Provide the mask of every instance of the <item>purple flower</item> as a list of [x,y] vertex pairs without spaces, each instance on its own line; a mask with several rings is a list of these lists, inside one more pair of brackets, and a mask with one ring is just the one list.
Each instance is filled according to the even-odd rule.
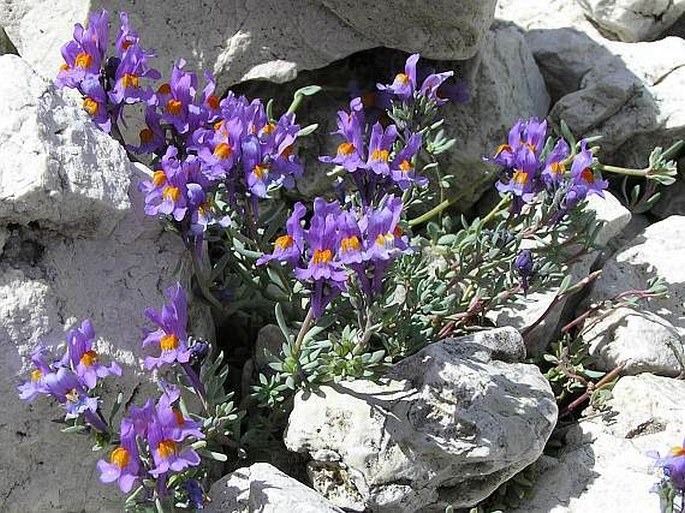
[[309,248],[309,262],[306,268],[297,268],[295,274],[300,281],[324,279],[344,282],[346,277],[339,262],[334,258],[339,244],[338,220],[341,213],[339,203],[335,202],[328,203],[322,198],[316,198],[314,202],[314,210],[309,229],[305,232],[305,239]]
[[139,478],[141,465],[136,438],[136,431],[134,427],[134,423],[128,417],[121,420],[120,428],[121,436],[120,445],[114,448],[111,452],[108,460],[98,460],[97,467],[100,473],[99,479],[103,483],[110,483],[117,481],[120,488],[123,493],[129,493],[135,483]]
[[187,492],[190,504],[196,509],[200,510],[204,509],[205,503],[205,498],[204,493],[199,483],[196,479],[188,479],[185,483],[185,487]]
[[377,84],[377,88],[382,91],[389,91],[396,95],[400,100],[405,101],[412,98],[417,85],[416,70],[416,66],[420,56],[419,54],[413,54],[406,60],[404,71],[397,74],[391,84],[387,85]]
[[537,161],[541,153],[544,146],[547,128],[547,123],[545,119],[541,123],[536,117],[532,117],[528,121],[518,120],[509,131],[507,144],[500,145],[491,161],[506,168],[513,168],[520,163],[516,158],[521,154],[519,150],[523,147],[528,148],[532,153]]
[[273,260],[278,260],[282,262],[286,262],[293,267],[297,266],[304,250],[304,231],[301,225],[301,221],[307,211],[302,203],[297,202],[294,207],[294,211],[288,219],[286,223],[286,234],[278,237],[274,243],[274,249],[272,254],[268,255],[264,255],[257,260],[257,265],[261,265]]
[[66,367],[60,367],[53,373],[46,375],[45,382],[50,394],[66,407],[67,412],[69,417],[77,417],[87,412],[94,414],[97,412],[98,404],[97,398],[89,396],[76,374]]
[[368,214],[368,227],[366,231],[366,239],[365,258],[374,261],[385,261],[389,260],[398,254],[408,249],[405,239],[398,225],[403,207],[402,199],[391,195],[386,197],[379,208],[373,211]]
[[295,269],[295,276],[301,281],[309,284],[312,291],[311,304],[314,316],[318,318],[323,312],[328,303],[338,294],[346,288],[347,274],[341,263],[336,257],[339,244],[339,236],[338,225],[341,212],[338,201],[329,203],[322,198],[316,198],[314,202],[314,210],[309,229],[305,233],[305,239],[308,249],[306,258],[308,262],[306,267],[299,267]]
[[363,236],[358,221],[352,212],[342,212],[338,218],[339,234],[339,240],[338,257],[341,263],[352,266],[364,261],[365,257],[362,246],[363,242]]
[[243,139],[241,147],[245,180],[248,190],[258,198],[267,198],[267,187],[271,179],[270,172],[270,164],[264,161],[262,153],[262,146],[257,135],[251,135]]
[[145,113],[145,117],[146,127],[141,130],[139,134],[140,144],[138,147],[129,145],[129,149],[133,152],[138,154],[149,153],[154,153],[161,150],[165,144],[165,131],[161,125],[161,115],[157,113],[156,109],[152,106],[147,106]]
[[372,128],[369,147],[369,153],[366,165],[368,169],[372,170],[375,174],[385,176],[390,174],[389,157],[393,145],[398,135],[396,127],[393,125],[388,126],[384,131],[380,122],[376,122]]
[[147,440],[152,456],[153,462],[155,466],[148,472],[156,478],[171,471],[179,472],[191,466],[196,466],[200,464],[200,456],[190,447],[181,447],[178,441],[173,439],[174,429],[163,424],[159,419],[156,419],[148,425],[147,434]]
[[160,73],[156,70],[149,67],[147,61],[148,55],[137,44],[129,48],[124,54],[115,73],[115,83],[112,91],[110,92],[109,97],[114,104],[126,103],[131,104],[139,102],[147,102],[153,97],[153,92],[151,88],[143,88],[140,83],[141,79],[151,79],[156,80],[161,77]]
[[[508,174],[508,181],[504,182],[500,181],[496,183],[496,188],[502,193],[510,192],[521,201],[530,204],[540,187],[537,174],[539,165],[538,161],[533,152],[528,146],[522,146],[517,149],[514,161],[514,166]],[[515,201],[514,205],[518,204]]]
[[172,385],[167,385],[164,392],[157,403],[156,410],[157,420],[167,429],[172,440],[179,442],[190,436],[201,439],[205,436],[200,430],[202,426],[202,422],[196,421],[186,417],[183,414],[176,404],[180,398],[180,390],[176,387]]
[[587,149],[587,143],[584,139],[581,143],[581,150],[574,159],[571,168],[571,177],[574,187],[581,195],[594,194],[604,197],[603,191],[608,187],[608,182],[602,179],[598,172],[593,171],[592,167],[594,160],[591,151]]
[[660,457],[658,453],[656,455],[658,459],[655,464],[655,466],[662,469],[664,474],[670,481],[675,489],[681,492],[685,492],[685,440],[681,446],[673,446],[665,457]]
[[228,120],[221,120],[215,124],[215,128],[212,134],[200,148],[198,152],[198,156],[204,163],[203,169],[206,176],[211,180],[217,180],[225,178],[240,157],[241,146],[240,145],[240,138],[244,129],[243,124],[240,119],[233,118]]
[[425,186],[428,182],[427,178],[416,174],[416,170],[413,161],[414,157],[421,147],[422,142],[422,138],[420,134],[412,134],[404,148],[398,152],[392,163],[391,170],[391,176],[394,182],[399,186],[402,191],[406,190],[414,183],[420,186]]
[[360,168],[365,168],[363,130],[364,132],[364,116],[360,100],[357,98],[350,103],[351,109],[350,113],[343,111],[338,111],[337,131],[332,133],[342,135],[345,141],[338,145],[335,157],[323,156],[319,157],[320,161],[326,163],[334,163],[342,166],[348,171],[353,172]]
[[552,187],[558,185],[566,179],[566,168],[564,162],[571,152],[568,145],[564,139],[559,139],[551,152],[550,152],[545,161],[545,165],[541,176],[546,185]]
[[439,106],[447,103],[448,99],[438,96],[438,90],[448,78],[454,75],[454,71],[448,71],[446,72],[430,74],[425,78],[419,91],[419,95],[427,98],[435,102],[435,104]]
[[161,313],[151,308],[146,309],[145,316],[160,329],[149,332],[143,342],[143,347],[153,344],[160,348],[161,352],[160,357],[145,357],[145,367],[149,369],[176,362],[185,363],[189,361],[191,352],[187,345],[187,335],[186,331],[187,319],[187,300],[183,289],[179,282],[167,289],[165,293],[166,297],[170,299],[170,303],[163,305]]
[[185,134],[191,132],[191,122],[200,112],[199,106],[193,105],[197,88],[197,77],[195,73],[184,71],[185,61],[181,58],[173,67],[169,82],[161,85],[156,93],[155,102],[162,111],[162,121],[173,126],[179,134]]
[[88,320],[84,320],[79,328],[75,328],[69,331],[66,337],[68,346],[68,357],[75,372],[79,379],[88,389],[92,389],[96,386],[98,378],[103,378],[112,375],[121,376],[122,370],[118,364],[114,362],[108,367],[100,363],[99,354],[92,348],[95,335],[91,322]]
[[188,210],[186,189],[188,176],[184,167],[192,164],[182,163],[177,160],[178,150],[174,147],[170,146],[162,159],[161,168],[154,171],[152,180],[141,182],[140,189],[146,193],[145,202],[145,214],[153,216],[161,214],[170,215],[177,221],[183,220]]
[[82,104],[85,111],[92,117],[94,122],[104,131],[108,133],[111,129],[112,120],[107,109],[107,95],[97,78],[90,78],[83,81],[81,85],[82,92],[85,97]]
[[81,24],[74,24],[73,40],[68,42],[62,47],[61,52],[65,62],[61,67],[56,80],[57,87],[77,87],[85,78],[97,78],[100,73],[108,43],[108,27],[109,15],[104,9],[101,13],[91,13],[85,30]]
[[116,46],[119,56],[122,56],[130,47],[138,44],[139,38],[137,31],[131,29],[128,14],[125,12],[120,12],[120,30],[116,42]]
[[47,351],[42,345],[38,345],[31,353],[31,359],[35,368],[31,371],[29,380],[19,385],[20,399],[28,401],[31,401],[40,395],[49,395],[50,391],[45,382],[46,376],[53,373],[54,369],[43,360]]
[[525,293],[529,287],[529,279],[533,269],[533,257],[530,250],[522,250],[517,256],[514,262],[514,267],[521,277],[523,289]]

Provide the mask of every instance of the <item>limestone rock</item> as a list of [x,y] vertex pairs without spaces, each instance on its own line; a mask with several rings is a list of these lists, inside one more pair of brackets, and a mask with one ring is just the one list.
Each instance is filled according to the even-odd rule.
[[578,0],[589,18],[606,31],[611,33],[624,42],[635,42],[655,39],[675,22],[685,11],[685,2],[678,0]]
[[669,297],[650,300],[646,308],[670,322],[678,331],[682,337],[685,332],[682,320],[685,315],[685,268],[682,264],[682,256],[685,249],[685,216],[673,216],[649,226],[626,246],[614,255],[603,267],[603,276],[592,286],[589,301],[598,301],[610,298],[626,290],[632,289],[639,290],[645,289],[650,278],[660,277],[664,280],[669,292]]
[[47,77],[54,77],[61,62],[59,48],[70,38],[74,22],[84,22],[90,10],[109,9],[115,26],[119,10],[129,12],[132,25],[138,28],[144,45],[156,49],[158,67],[164,74],[170,70],[172,62],[181,57],[192,65],[214,72],[221,88],[250,79],[265,79],[281,83],[290,80],[302,69],[316,69],[361,50],[383,46],[420,53],[429,58],[460,60],[470,58],[476,53],[493,18],[495,0],[460,2],[458,8],[446,0],[431,5],[431,9],[407,0],[395,0],[376,5],[340,0],[289,2],[274,0],[255,2],[238,1],[205,3],[120,0],[109,2],[66,0],[56,5],[46,0],[5,0],[5,8],[0,11],[0,26],[4,26],[23,57]]
[[[601,145],[604,159],[613,154],[614,159],[646,160],[652,148],[657,145],[666,147],[685,134],[680,92],[685,81],[685,41],[679,37],[667,37],[659,41],[631,44],[613,41],[606,38],[586,19],[579,3],[562,0],[533,0],[523,3],[513,0],[503,0],[498,3],[496,18],[514,23],[525,30],[526,39],[542,73],[555,105],[550,115],[557,122],[562,119],[567,122],[576,136],[602,135]],[[658,0],[654,2],[598,0],[585,0],[588,4],[616,6],[631,4],[651,5],[642,12],[668,4],[669,9],[683,9],[685,2],[670,2]]]
[[56,91],[34,72],[25,61],[14,55],[2,55],[0,59],[0,74],[3,78],[0,85],[0,127],[0,222],[11,222],[23,224],[38,222],[43,226],[76,232],[110,231],[130,206],[128,191],[130,183],[128,162],[123,148],[93,124],[81,107],[75,104],[72,98]]
[[685,416],[682,398],[685,394],[685,381],[648,374],[620,378],[613,390],[613,398],[609,403],[613,416],[604,421],[600,418],[589,419],[572,426],[565,436],[566,444],[557,458],[546,457],[535,464],[537,477],[532,498],[511,513],[582,513],[598,511],[636,513],[659,511],[659,497],[649,491],[660,478],[652,469],[654,460],[646,454],[650,451],[658,451],[663,455],[671,447],[681,442],[685,436],[682,420]]
[[[0,195],[0,230],[3,248],[0,264],[0,331],[0,407],[3,412],[3,427],[0,431],[0,471],[7,477],[0,480],[0,510],[7,513],[94,511],[110,512],[121,511],[121,496],[117,487],[99,484],[95,463],[103,455],[93,452],[86,438],[60,433],[60,425],[50,421],[64,416],[59,408],[43,397],[28,405],[19,400],[16,387],[29,370],[29,353],[40,340],[49,346],[64,342],[64,330],[87,318],[93,322],[97,336],[96,349],[106,362],[116,359],[125,372],[121,378],[104,379],[104,410],[107,414],[119,391],[128,399],[137,387],[141,398],[155,388],[150,384],[151,374],[142,368],[142,327],[150,327],[141,314],[149,306],[159,308],[164,301],[163,290],[182,277],[176,272],[185,252],[180,238],[164,231],[158,221],[143,215],[143,197],[136,186],[151,170],[129,162],[120,147],[97,129],[79,108],[48,87],[15,56],[0,56],[3,80],[0,98],[0,145],[2,184]],[[195,322],[190,331],[207,336],[213,328],[203,308],[190,316]],[[33,148],[23,146],[21,141],[35,143]],[[10,177],[22,183],[8,183]]]
[[590,354],[598,358],[595,367],[599,370],[609,371],[619,365],[624,365],[624,374],[637,374],[643,372],[650,372],[661,375],[676,376],[685,370],[681,364],[685,354],[681,338],[676,330],[670,323],[656,315],[646,311],[636,311],[626,308],[620,308],[590,326],[583,334],[583,339],[589,346]]
[[[624,144],[647,157],[653,146],[652,141],[657,140],[661,146],[667,146],[675,139],[685,135],[685,114],[682,113],[680,92],[685,82],[685,41],[679,38],[670,37],[656,42],[631,44],[619,43],[607,43],[605,58],[595,59],[593,69],[587,72],[581,80],[580,89],[561,98],[553,108],[551,115],[556,120],[565,120],[576,135],[602,135],[601,145],[604,152],[613,153]],[[578,48],[569,47],[568,52],[578,52]],[[634,139],[638,136],[648,136],[646,140]]]
[[374,512],[442,511],[449,504],[459,507],[475,504],[491,493],[497,486],[539,457],[556,420],[557,409],[549,385],[536,367],[518,363],[505,363],[494,359],[492,348],[503,337],[518,348],[515,353],[523,351],[521,337],[511,328],[482,332],[469,336],[437,342],[399,363],[391,369],[382,383],[361,380],[323,387],[314,394],[297,393],[284,439],[289,450],[308,453],[313,460],[309,469],[316,487],[334,501],[344,497],[346,506],[356,502],[355,508],[365,507]]
[[211,501],[205,509],[209,513],[342,513],[342,510],[332,504],[323,497],[310,488],[290,477],[268,463],[256,463],[248,467],[240,468],[212,485],[209,494]]

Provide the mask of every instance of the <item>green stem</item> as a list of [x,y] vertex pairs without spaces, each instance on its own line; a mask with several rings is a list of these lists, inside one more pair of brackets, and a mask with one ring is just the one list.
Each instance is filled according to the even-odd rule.
[[310,307],[304,319],[295,341],[293,347],[293,353],[296,357],[299,361],[299,355],[302,343],[306,334],[311,326],[313,319],[313,309]]
[[482,223],[483,226],[487,225],[502,209],[508,206],[512,198],[511,194],[507,193],[493,209],[483,218]]
[[412,227],[426,222],[430,220],[437,215],[456,202],[457,198],[451,198],[443,201],[439,204],[429,211],[418,217],[413,219],[408,222],[409,226]]
[[197,281],[204,296],[208,301],[220,311],[224,311],[224,306],[212,293],[205,279],[204,273],[198,260],[197,255],[193,247],[189,247],[189,251],[191,255],[191,259],[194,273],[197,279]]
[[156,497],[155,500],[155,505],[157,512],[158,513],[165,513],[159,497]]
[[601,164],[597,167],[602,171],[604,171],[616,174],[620,174],[626,176],[642,177],[646,177],[651,168],[638,169],[630,168]]

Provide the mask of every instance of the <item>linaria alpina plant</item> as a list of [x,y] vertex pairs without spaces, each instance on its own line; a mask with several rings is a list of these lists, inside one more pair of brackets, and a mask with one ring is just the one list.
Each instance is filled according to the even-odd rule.
[[[19,389],[22,400],[51,396],[65,408],[66,431],[92,433],[98,448],[110,451],[97,465],[102,483],[115,483],[127,497],[128,511],[169,511],[173,508],[202,509],[211,480],[210,461],[236,458],[265,438],[277,436],[296,390],[335,380],[374,376],[393,363],[436,340],[487,325],[485,314],[499,305],[544,288],[557,287],[559,297],[576,292],[588,282],[572,283],[567,266],[591,250],[599,227],[585,200],[592,195],[603,196],[608,184],[602,172],[644,177],[650,183],[671,184],[676,167],[670,160],[680,146],[653,152],[648,170],[631,170],[599,164],[592,138],[577,141],[563,123],[560,138],[551,134],[544,119],[517,120],[504,143],[485,159],[502,168],[496,186],[501,199],[485,217],[468,220],[450,215],[449,176],[441,173],[438,157],[456,143],[446,135],[441,110],[457,88],[451,71],[421,73],[418,54],[411,55],[389,84],[377,84],[374,94],[380,100],[370,109],[358,95],[336,114],[336,153],[318,157],[338,183],[328,194],[310,199],[291,191],[305,172],[298,154],[297,142],[317,129],[316,123],[302,127],[295,116],[303,100],[322,89],[316,85],[299,89],[283,114],[275,115],[273,103],[217,91],[213,75],[204,72],[204,86],[181,58],[176,61],[166,82],[151,65],[152,53],[144,49],[124,12],[113,55],[109,55],[109,15],[104,11],[90,15],[87,27],[76,25],[72,39],[61,48],[65,62],[57,77],[57,86],[77,89],[83,95],[83,108],[100,128],[120,141],[128,152],[150,161],[153,171],[139,186],[145,197],[141,210],[181,236],[193,266],[193,296],[176,283],[166,290],[168,302],[159,310],[150,307],[143,313],[152,326],[142,342],[148,353],[143,366],[175,382],[158,379],[160,394],[129,406],[120,396],[107,417],[102,412],[100,380],[118,378],[123,371],[115,362],[105,366],[94,349],[95,331],[88,320],[67,334],[68,353],[56,360],[41,346],[30,355],[35,369]],[[254,320],[260,326],[276,320],[284,339],[282,351],[256,379],[240,405],[249,415],[235,409],[223,353],[214,344],[189,337],[188,300],[206,300],[222,317]],[[137,144],[126,144],[119,128],[128,105],[143,104],[146,119]]]
[[685,440],[682,445],[677,445],[671,448],[666,455],[662,457],[657,451],[651,454],[656,459],[654,466],[661,473],[661,479],[659,483],[655,485],[653,491],[659,494],[661,505],[661,513],[676,513],[685,511]]

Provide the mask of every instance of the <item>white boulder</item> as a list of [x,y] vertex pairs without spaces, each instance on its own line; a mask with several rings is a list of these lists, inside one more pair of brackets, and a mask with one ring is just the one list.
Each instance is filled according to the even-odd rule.
[[493,347],[507,347],[505,359],[523,353],[522,339],[514,329],[506,328],[434,343],[395,365],[380,384],[364,380],[322,387],[315,393],[298,392],[284,438],[286,446],[292,451],[308,453],[311,458],[310,471],[315,487],[338,505],[377,512],[443,511],[449,503],[456,507],[473,505],[486,497],[504,481],[538,458],[556,421],[557,408],[548,383],[535,366],[518,363],[507,363],[495,360]]
[[290,477],[268,463],[256,463],[248,467],[240,468],[213,484],[208,495],[211,500],[205,509],[206,513],[342,513],[342,510],[335,506],[315,491]]
[[609,32],[622,41],[630,43],[655,39],[673,24],[685,11],[685,2],[681,0],[578,0],[588,17],[605,31]]
[[643,372],[649,372],[660,375],[675,376],[685,372],[685,350],[680,336],[674,326],[667,321],[648,311],[637,311],[627,308],[620,308],[595,322],[589,324],[588,328],[582,332],[582,338],[589,346],[589,353],[598,358],[593,367],[599,370],[609,371],[621,364],[624,368],[623,373],[636,374]]
[[668,289],[668,297],[652,299],[644,306],[650,311],[665,319],[673,325],[682,337],[685,333],[683,319],[685,315],[685,268],[682,264],[682,256],[685,252],[685,216],[673,216],[649,226],[604,264],[602,276],[593,285],[588,300],[594,302],[609,299],[627,290],[646,290],[649,279],[658,277],[663,279]]

